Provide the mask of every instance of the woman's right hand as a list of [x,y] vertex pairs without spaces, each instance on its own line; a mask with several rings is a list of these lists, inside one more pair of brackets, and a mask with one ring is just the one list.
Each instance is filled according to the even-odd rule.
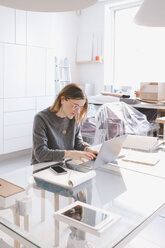
[[90,152],[84,151],[70,150],[66,150],[65,153],[64,158],[71,158],[75,160],[79,160],[83,162],[85,161],[83,159],[91,160],[97,157],[96,156],[96,155]]

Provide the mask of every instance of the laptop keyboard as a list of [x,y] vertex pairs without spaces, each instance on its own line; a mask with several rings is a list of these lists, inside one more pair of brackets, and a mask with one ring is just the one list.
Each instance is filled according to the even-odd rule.
[[93,160],[88,160],[87,162],[80,164],[83,165],[84,165],[84,167],[92,168],[94,163],[95,159],[91,159]]
[[93,162],[94,164],[95,159],[91,159],[93,160],[87,160],[83,162],[82,162],[78,160],[73,160],[69,161],[70,164],[76,166],[81,166],[89,168],[92,168],[93,166]]

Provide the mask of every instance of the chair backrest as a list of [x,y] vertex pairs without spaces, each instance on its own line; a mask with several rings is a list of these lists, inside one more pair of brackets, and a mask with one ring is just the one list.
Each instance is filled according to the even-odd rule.
[[98,144],[115,137],[120,136],[126,134],[147,135],[147,134],[150,129],[150,124],[147,120],[146,116],[131,106],[123,102],[114,102],[112,103],[108,103],[101,106],[98,110],[95,117],[96,125],[94,144]]

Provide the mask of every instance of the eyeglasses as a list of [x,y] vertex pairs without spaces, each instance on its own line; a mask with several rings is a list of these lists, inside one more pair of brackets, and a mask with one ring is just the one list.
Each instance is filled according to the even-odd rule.
[[69,101],[71,103],[73,110],[77,110],[80,111],[85,107],[83,106],[79,106],[79,105],[74,103],[69,99],[66,100]]

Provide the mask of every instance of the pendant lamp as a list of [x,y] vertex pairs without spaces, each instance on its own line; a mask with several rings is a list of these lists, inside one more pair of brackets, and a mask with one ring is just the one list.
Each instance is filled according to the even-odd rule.
[[139,25],[146,26],[161,27],[165,27],[165,0],[144,0],[134,19],[135,23]]
[[78,10],[89,7],[97,2],[97,0],[0,0],[0,5],[1,5],[12,8],[29,11],[42,12],[56,12],[71,11]]

